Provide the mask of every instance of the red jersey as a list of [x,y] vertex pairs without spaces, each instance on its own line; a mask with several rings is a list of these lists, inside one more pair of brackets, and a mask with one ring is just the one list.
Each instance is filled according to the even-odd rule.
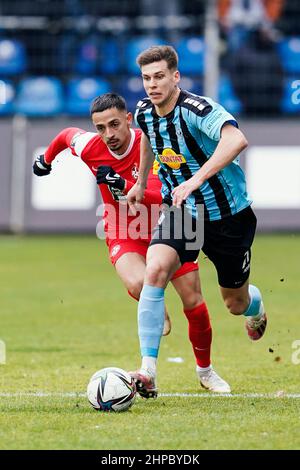
[[[60,132],[50,144],[45,153],[45,161],[49,164],[55,159],[56,155],[66,148],[70,148],[73,155],[80,157],[87,165],[95,176],[100,165],[111,166],[113,170],[125,179],[125,189],[123,190],[124,198],[117,197],[106,184],[99,185],[100,192],[105,206],[103,213],[103,217],[105,221],[105,230],[109,240],[117,238],[126,239],[146,239],[150,240],[153,226],[156,222],[158,215],[158,208],[162,200],[160,192],[161,184],[158,177],[151,172],[149,176],[142,207],[136,216],[131,215],[126,202],[125,196],[137,180],[140,161],[140,147],[141,131],[138,129],[130,129],[131,135],[131,139],[128,147],[125,153],[121,155],[116,154],[109,149],[97,133],[91,132],[87,132],[78,128],[68,128]],[[152,205],[152,215],[150,209]]]

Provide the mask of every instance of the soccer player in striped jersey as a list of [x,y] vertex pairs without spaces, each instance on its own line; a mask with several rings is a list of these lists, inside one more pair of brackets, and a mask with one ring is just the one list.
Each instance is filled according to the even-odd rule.
[[[137,183],[129,192],[127,200],[132,209],[142,199],[147,183],[147,176],[155,158],[160,167],[158,174],[162,183],[162,194],[165,205],[181,211],[181,223],[184,229],[187,213],[198,230],[202,226],[204,233],[203,251],[214,264],[217,272],[221,294],[228,309],[233,315],[245,315],[248,335],[251,340],[258,340],[264,333],[267,321],[260,291],[256,286],[249,284],[251,249],[256,227],[256,218],[251,208],[251,201],[247,193],[244,173],[239,165],[238,156],[247,145],[247,140],[239,129],[235,118],[220,105],[209,98],[195,95],[179,88],[178,53],[170,46],[154,46],[141,53],[137,59],[147,97],[138,103],[135,118],[138,125],[142,130],[140,171]],[[138,311],[142,365],[140,370],[132,373],[139,388],[150,389],[149,382],[155,389],[156,365],[161,334],[160,319],[163,314],[164,290],[172,274],[182,263],[196,259],[200,249],[187,249],[188,240],[184,233],[182,237],[175,236],[176,222],[169,217],[170,209],[165,209],[156,228],[147,253],[146,273]],[[199,218],[201,206],[203,210],[203,218]],[[205,371],[197,368],[200,375]]]
[[[88,132],[78,128],[68,128],[61,131],[49,145],[44,155],[38,157],[33,166],[34,173],[39,176],[48,175],[52,168],[52,163],[58,154],[65,149],[69,148],[74,156],[81,157],[96,178],[104,204],[105,233],[111,261],[123,283],[131,296],[138,300],[143,284],[146,254],[151,238],[151,228],[156,224],[162,199],[160,194],[161,184],[154,169],[147,179],[148,187],[143,196],[142,202],[145,208],[145,218],[137,217],[129,213],[125,195],[133,186],[138,176],[140,157],[140,147],[141,129],[131,129],[132,114],[127,112],[125,101],[121,96],[113,93],[108,93],[95,98],[91,108],[91,116],[97,132]],[[212,338],[212,332],[208,312],[203,300],[198,272],[197,259],[184,263],[173,273],[171,281],[181,299],[189,327],[189,335],[198,367],[211,372],[202,377],[201,385],[213,392],[230,392],[230,387],[211,367],[210,353]],[[167,315],[161,318],[161,329],[166,335],[171,330],[170,321]],[[131,233],[130,228],[136,225],[137,220],[141,228]],[[156,390],[147,391],[146,396],[157,394]],[[155,221],[149,220],[154,213]],[[152,210],[155,205],[158,211]]]

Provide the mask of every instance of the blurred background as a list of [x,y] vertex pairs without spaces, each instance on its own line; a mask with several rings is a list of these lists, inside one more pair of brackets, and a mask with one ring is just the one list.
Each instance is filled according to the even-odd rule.
[[260,231],[289,230],[300,230],[300,145],[299,141],[300,95],[300,2],[295,0],[174,0],[167,2],[150,0],[0,0],[0,7],[0,202],[0,231],[9,233],[38,232],[94,232],[97,221],[96,210],[100,200],[94,179],[82,162],[65,152],[54,163],[54,170],[49,177],[40,179],[32,175],[31,166],[36,155],[41,153],[58,132],[65,127],[76,126],[93,131],[89,116],[89,106],[94,97],[108,91],[117,91],[126,98],[129,110],[133,112],[137,101],[145,95],[135,59],[138,53],[151,45],[167,43],[174,45],[179,55],[179,67],[182,76],[181,87],[197,94],[210,96],[223,104],[238,120],[250,143],[249,149],[240,158],[247,175],[248,189],[253,199]]

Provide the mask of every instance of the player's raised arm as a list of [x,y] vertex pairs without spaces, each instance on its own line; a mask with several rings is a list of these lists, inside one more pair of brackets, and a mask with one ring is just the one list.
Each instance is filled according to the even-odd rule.
[[51,142],[46,151],[44,155],[38,156],[35,161],[33,167],[33,171],[35,175],[40,176],[44,176],[50,174],[52,168],[51,164],[58,154],[64,150],[68,148],[73,149],[72,144],[76,136],[86,132],[80,128],[71,127],[62,130]]
[[150,169],[152,168],[154,160],[154,155],[148,140],[144,133],[143,133],[141,137],[140,152],[140,160],[139,175],[136,183],[127,194],[127,201],[130,207],[132,212],[135,213],[135,205],[142,202],[147,184],[147,181]]

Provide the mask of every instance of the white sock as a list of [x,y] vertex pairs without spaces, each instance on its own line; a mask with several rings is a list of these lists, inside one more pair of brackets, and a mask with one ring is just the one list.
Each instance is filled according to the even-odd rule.
[[209,367],[203,368],[197,365],[196,368],[197,371],[200,375],[205,374],[211,370],[212,370],[212,365],[207,366]]
[[145,356],[142,358],[142,362],[141,369],[142,369],[146,371],[151,375],[155,376],[156,374],[156,366],[157,358],[150,356]]

